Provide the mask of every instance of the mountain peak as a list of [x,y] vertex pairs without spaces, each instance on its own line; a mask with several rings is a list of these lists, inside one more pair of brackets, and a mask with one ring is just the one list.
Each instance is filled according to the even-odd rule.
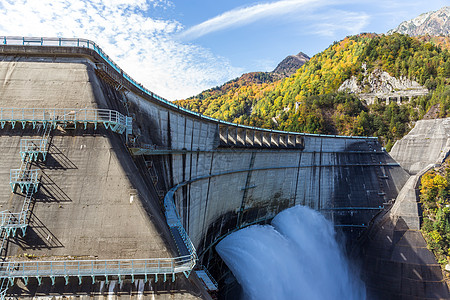
[[396,33],[407,34],[411,36],[418,36],[423,35],[438,36],[443,35],[450,36],[450,6],[446,6],[436,11],[432,11],[424,13],[413,19],[403,22],[396,28],[388,31],[387,35],[388,34]]
[[310,57],[302,52],[300,52],[296,55],[290,55],[286,57],[283,61],[279,63],[272,73],[279,74],[285,77],[288,77],[295,73],[300,67],[310,60]]

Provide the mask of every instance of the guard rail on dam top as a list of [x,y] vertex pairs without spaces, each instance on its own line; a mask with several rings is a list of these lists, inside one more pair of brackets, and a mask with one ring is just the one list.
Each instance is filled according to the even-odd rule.
[[127,117],[116,111],[107,109],[91,109],[83,108],[79,109],[57,108],[50,109],[46,108],[0,108],[0,125],[2,130],[7,122],[11,123],[12,128],[14,129],[17,123],[21,123],[24,129],[27,123],[32,123],[34,129],[39,122],[45,125],[50,124],[56,129],[56,125],[61,124],[65,126],[69,123],[73,123],[76,128],[77,123],[84,125],[84,129],[86,129],[88,123],[93,123],[96,129],[99,123],[104,125],[107,129],[109,128],[113,131],[121,134],[126,130],[126,134],[128,135],[132,133],[132,117]]
[[[123,70],[94,42],[87,39],[75,38],[26,37],[0,36],[0,45],[8,46],[51,47],[79,48],[90,49],[99,55],[104,61],[108,67],[102,66],[98,66],[112,78],[123,86],[127,85],[136,89],[145,96],[155,99],[164,105],[176,110],[197,118],[208,120],[219,124],[221,128],[221,132],[239,130],[238,133],[230,135],[226,138],[222,134],[221,141],[221,146],[233,146],[243,144],[255,144],[277,146],[285,146],[289,148],[296,145],[302,145],[302,143],[295,138],[289,137],[286,135],[297,136],[313,136],[364,139],[378,139],[374,137],[344,136],[334,135],[312,134],[306,133],[290,132],[267,129],[237,124],[217,119],[194,112],[179,106],[155,94],[144,87]],[[249,130],[257,132],[263,132],[281,135],[281,142],[274,142],[271,136],[262,136],[256,140],[250,142],[248,137],[240,139],[241,130]]]
[[[170,274],[175,281],[175,274],[183,273],[187,278],[196,264],[197,257],[195,249],[189,237],[178,219],[173,220],[173,216],[178,217],[171,193],[165,197],[167,222],[178,249],[180,256],[172,258],[126,259],[96,260],[15,261],[5,261],[0,264],[0,278],[2,282],[0,296],[3,300],[8,287],[14,283],[14,279],[21,278],[27,284],[30,277],[36,278],[40,285],[44,277],[50,278],[53,285],[57,277],[64,278],[67,285],[69,277],[78,277],[80,284],[83,277],[91,277],[94,282],[96,277],[106,277],[117,276],[120,282],[126,276],[131,276],[133,282],[136,276],[144,276],[147,282],[149,275],[154,275],[155,281],[158,281],[158,275],[162,275],[165,282]],[[123,115],[116,111],[104,109],[42,109],[20,108],[0,108],[0,124],[3,129],[8,122],[14,130],[17,121],[22,124],[22,130],[29,123],[35,128],[39,122],[45,129],[43,139],[22,139],[20,143],[21,168],[11,170],[10,183],[12,190],[18,185],[26,194],[25,200],[21,212],[15,213],[7,211],[0,212],[0,228],[3,234],[2,251],[5,239],[11,235],[15,236],[17,229],[22,229],[23,236],[28,225],[27,221],[32,194],[36,192],[39,182],[39,170],[30,170],[31,162],[37,160],[40,154],[45,161],[48,146],[50,130],[59,124],[63,125],[81,123],[86,130],[88,123],[101,124],[115,132],[121,134],[126,130],[127,134],[131,134],[132,126],[132,119]]]

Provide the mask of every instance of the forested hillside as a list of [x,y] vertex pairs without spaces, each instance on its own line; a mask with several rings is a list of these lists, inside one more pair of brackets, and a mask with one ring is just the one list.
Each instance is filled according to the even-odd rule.
[[421,178],[420,201],[423,214],[423,220],[421,230],[428,245],[435,255],[439,263],[444,267],[450,260],[449,254],[450,246],[450,170],[449,165],[450,161],[448,158],[441,166],[433,169],[424,174]]
[[[362,34],[356,36],[351,36],[335,43],[322,52],[316,55],[293,75],[284,79],[278,80],[268,73],[252,73],[216,88],[208,90],[195,97],[185,100],[178,101],[178,104],[197,112],[228,121],[243,124],[283,130],[314,133],[379,136],[388,148],[398,139],[408,132],[413,121],[422,118],[432,105],[439,117],[450,116],[450,64],[449,37],[432,38],[428,37],[414,38],[399,34],[388,35]],[[404,105],[378,103],[367,105],[359,100],[356,95],[336,91],[346,79],[354,75],[361,81],[367,73],[379,68],[394,77],[405,76],[427,87],[431,92],[426,96],[421,96]],[[362,68],[365,64],[367,71]]]

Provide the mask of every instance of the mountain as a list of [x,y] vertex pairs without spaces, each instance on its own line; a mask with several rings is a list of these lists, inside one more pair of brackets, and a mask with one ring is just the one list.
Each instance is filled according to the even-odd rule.
[[411,36],[419,36],[423,35],[438,36],[444,35],[445,36],[450,36],[450,6],[446,6],[436,11],[433,11],[422,14],[415,18],[407,21],[402,22],[397,28],[388,31],[388,34],[391,34],[395,32],[403,34],[407,34]]
[[[255,84],[263,86],[283,79],[293,74],[310,59],[306,54],[301,52],[296,55],[291,55],[287,57],[281,62],[280,62],[273,72],[254,72],[246,73],[239,77],[229,81],[222,85],[203,91],[199,95],[183,100],[176,101],[177,104],[183,106],[187,106],[190,101],[194,101],[200,100],[205,102],[201,105],[203,106],[209,104],[211,99],[215,99],[227,94],[231,94],[243,86],[247,86]],[[195,107],[191,107],[192,110],[197,111]]]
[[[414,122],[424,116],[431,107],[435,107],[435,115],[441,117],[450,116],[450,51],[442,45],[448,45],[450,37],[441,37],[438,43],[434,43],[434,39],[429,37],[412,37],[396,33],[389,35],[380,35],[368,33],[347,37],[314,56],[291,76],[280,80],[269,77],[266,81],[264,76],[275,73],[252,73],[186,100],[178,101],[179,105],[212,117],[246,125],[290,131],[329,134],[379,136],[388,149],[393,142],[408,133]],[[414,89],[422,93],[406,99],[401,105],[396,104],[397,96],[391,104],[375,99],[367,104],[360,100],[359,93],[394,93],[412,92]],[[338,91],[344,83],[344,91]],[[355,86],[356,90],[352,91],[351,86]]]
[[309,56],[301,52],[300,52],[296,55],[291,55],[287,57],[281,62],[278,65],[273,71],[272,73],[279,74],[285,77],[288,77],[295,73],[300,67],[310,60]]

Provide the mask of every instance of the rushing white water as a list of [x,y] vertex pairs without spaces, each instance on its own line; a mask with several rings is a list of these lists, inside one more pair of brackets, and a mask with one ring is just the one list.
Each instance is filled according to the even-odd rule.
[[216,246],[216,250],[244,289],[245,299],[275,299],[342,300],[360,300],[366,298],[364,284],[352,271],[335,238],[334,226],[318,212],[303,206],[295,206],[280,213],[273,219],[272,224],[263,226],[259,225],[251,226],[231,234],[224,239]]

